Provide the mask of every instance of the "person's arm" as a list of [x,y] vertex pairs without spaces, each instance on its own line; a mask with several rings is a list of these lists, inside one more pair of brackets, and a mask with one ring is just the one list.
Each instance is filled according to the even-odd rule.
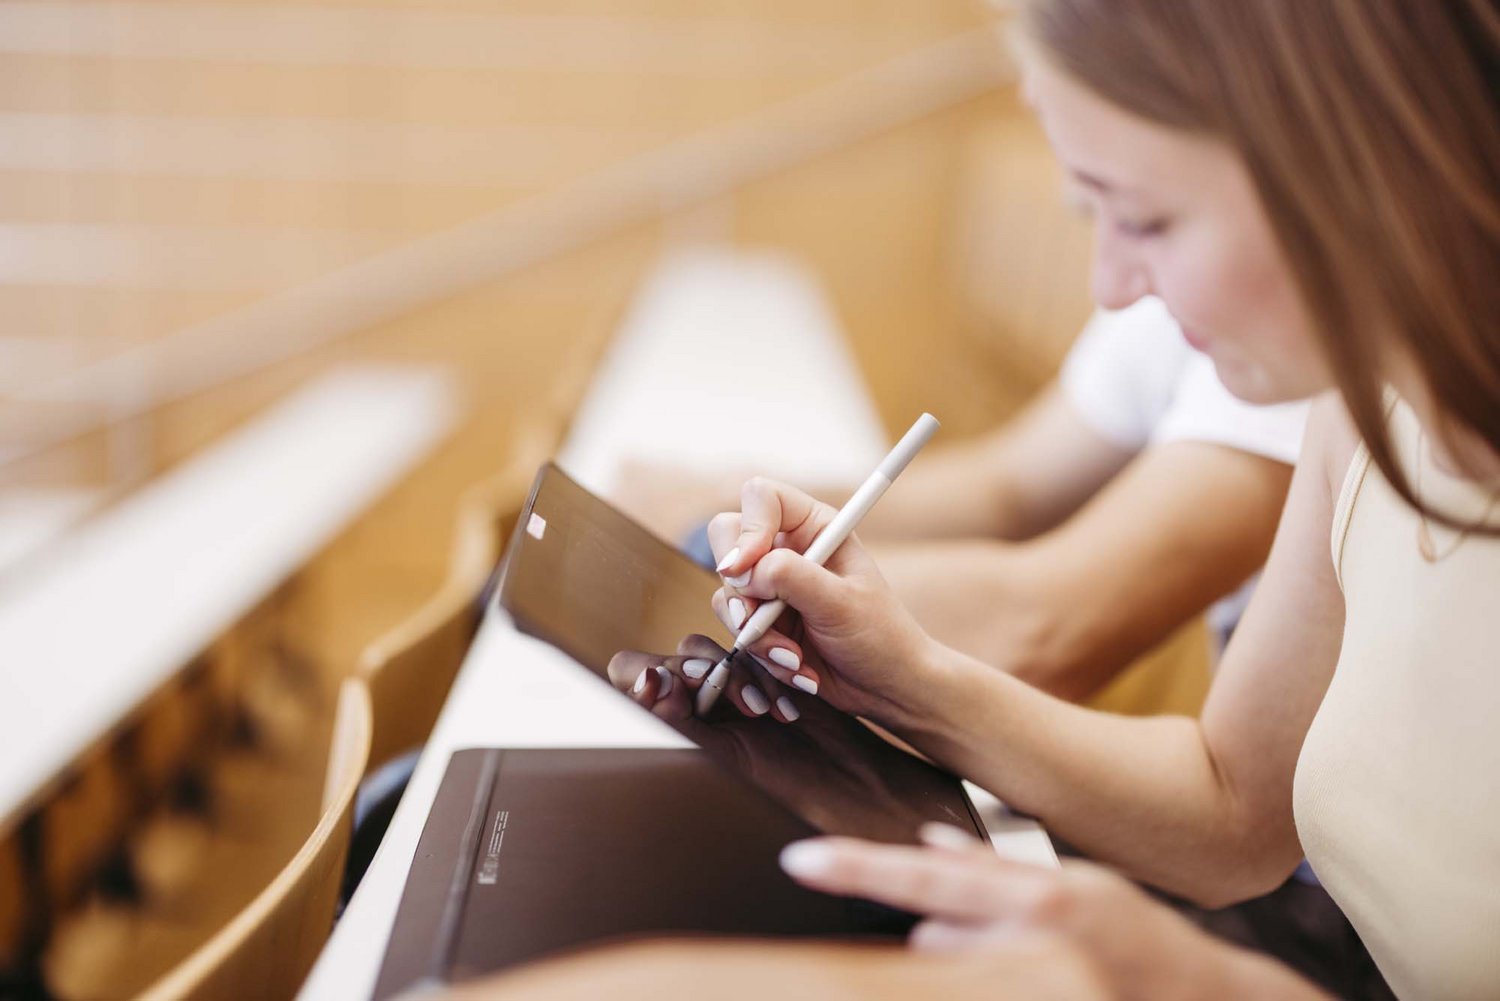
[[[797,611],[750,648],[761,657],[782,646],[803,673],[818,679],[820,695],[839,707],[878,722],[952,770],[979,783],[1095,858],[1114,864],[1132,876],[1212,907],[1265,892],[1282,882],[1302,857],[1291,814],[1291,782],[1303,738],[1331,677],[1341,640],[1343,605],[1328,552],[1336,482],[1354,449],[1354,433],[1336,400],[1317,407],[1271,557],[1254,600],[1226,653],[1201,719],[1117,717],[1072,706],[928,638],[885,585],[870,556],[853,538],[822,568],[798,555],[833,512],[792,489],[765,483],[746,491],[752,510],[715,520],[715,552],[741,551],[726,575],[750,574],[746,585],[716,591],[714,607],[723,618],[728,595],[739,597],[748,613],[762,600],[783,598]],[[789,548],[770,549],[777,531],[783,531]]]
[[1302,858],[1291,813],[1293,773],[1303,738],[1331,677],[1342,638],[1343,604],[1330,559],[1331,517],[1338,480],[1354,448],[1353,435],[1337,402],[1321,404],[1309,428],[1309,448],[1294,477],[1285,515],[1258,590],[1226,651],[1201,718],[1125,719],[1061,703],[1003,676],[986,683],[978,675],[994,673],[973,661],[941,649],[932,655],[939,665],[923,702],[893,725],[915,745],[995,793],[1092,857],[1111,862],[1131,875],[1212,907],[1272,890]]
[[[996,429],[969,439],[953,439],[945,432],[911,464],[898,483],[862,523],[861,533],[869,538],[920,539],[979,537],[1016,540],[1029,538],[1065,520],[1127,463],[1135,452],[1114,443],[1093,429],[1069,402],[1059,383],[1049,384],[1012,419]],[[621,483],[611,498],[621,509],[664,538],[677,540],[708,513],[737,505],[742,484],[757,471],[705,474],[652,462],[633,462],[622,468]],[[858,484],[826,482],[800,484],[807,492],[838,508]]]
[[768,998],[813,999],[820,1001],[909,1001],[938,996],[953,1001],[992,1001],[999,995],[1047,1001],[1103,1001],[1117,996],[1106,992],[1093,974],[1090,963],[1075,950],[1052,939],[1018,942],[1003,950],[960,956],[919,955],[898,947],[837,943],[740,941],[702,938],[613,945],[578,954],[552,958],[497,977],[471,981],[420,997],[462,1001],[596,1001],[655,1001],[712,996],[717,1001],[764,1001]]
[[[861,534],[868,539],[942,539],[983,538],[1017,540],[1031,539],[1066,520],[1128,463],[1135,453],[1110,441],[1090,426],[1068,400],[1060,384],[1053,381],[1006,424],[983,435],[936,448],[917,458],[891,491],[861,524]],[[847,488],[819,496],[837,508],[849,493]]]
[[966,540],[872,545],[870,550],[896,593],[935,639],[1071,701],[1088,697],[1186,621],[1238,587],[1265,562],[1286,497],[1292,468],[1281,462],[1227,447],[1193,442],[1175,442],[1148,449],[1062,525],[1025,542]]
[[[891,946],[829,942],[777,942],[701,939],[619,944],[542,961],[501,975],[420,995],[452,1001],[588,1001],[605,996],[614,1001],[642,1001],[711,995],[718,1001],[762,1001],[766,998],[816,998],[820,1001],[906,1001],[937,996],[954,1001],[990,1001],[998,997],[1064,1001],[1194,1001],[1207,997],[1238,1001],[1328,1001],[1327,995],[1273,961],[1211,938],[1162,906],[1136,893],[1137,906],[1124,911],[1092,893],[1050,913],[1038,908],[1007,907],[999,929],[970,924],[976,941],[961,950],[904,949]],[[926,873],[936,858],[916,858],[914,849],[901,849],[915,857],[912,866],[872,866],[855,851],[840,859],[846,891],[868,898],[889,900],[922,914],[951,914],[933,895],[957,893],[984,901],[984,863],[953,865],[947,879]],[[890,876],[877,881],[859,876]]]

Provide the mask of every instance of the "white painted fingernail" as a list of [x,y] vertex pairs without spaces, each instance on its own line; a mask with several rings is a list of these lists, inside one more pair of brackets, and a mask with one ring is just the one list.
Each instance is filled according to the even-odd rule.
[[688,678],[696,680],[706,675],[713,665],[710,660],[695,658],[683,662],[683,672]]
[[736,577],[728,577],[724,578],[726,583],[733,587],[742,589],[749,584],[753,570],[748,570]]
[[782,870],[795,877],[812,878],[825,874],[831,866],[833,859],[833,853],[830,847],[818,841],[798,841],[785,846],[778,857]]
[[818,691],[818,681],[808,676],[799,674],[792,677],[792,684],[799,689],[812,695],[816,695]]
[[730,599],[728,604],[732,628],[738,630],[742,627],[746,618],[746,607],[744,601],[736,597]]
[[644,689],[646,681],[647,671],[643,670],[638,677],[633,687],[633,692],[636,694],[640,694]]
[[720,573],[738,561],[741,551],[740,547],[735,547],[729,551],[717,565],[716,571]]
[[742,689],[741,696],[746,706],[754,715],[759,716],[767,712],[770,706],[769,702],[765,694],[758,688],[752,685],[747,685]]
[[800,716],[800,711],[788,696],[783,696],[777,699],[776,705],[783,717],[789,721],[796,721]]
[[777,647],[771,649],[768,653],[770,660],[781,667],[795,671],[800,665],[800,658],[790,649]]
[[659,666],[654,669],[658,672],[659,684],[658,699],[665,698],[671,692],[674,681],[672,674],[665,666]]
[[940,822],[926,822],[919,828],[919,839],[928,846],[947,849],[965,850],[980,844],[977,840],[955,826]]

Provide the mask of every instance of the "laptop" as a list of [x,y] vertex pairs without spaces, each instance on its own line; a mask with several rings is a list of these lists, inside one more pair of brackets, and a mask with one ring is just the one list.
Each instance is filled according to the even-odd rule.
[[[921,823],[937,819],[986,838],[984,826],[958,779],[894,745],[858,720],[798,692],[801,718],[793,724],[743,716],[725,699],[707,719],[673,723],[695,749],[479,748],[454,753],[428,817],[402,897],[375,996],[380,999],[424,983],[460,980],[586,944],[629,936],[703,934],[866,937],[898,935],[910,927],[913,917],[870,902],[829,897],[800,888],[778,869],[777,854],[790,841],[824,832],[894,843],[914,843]],[[687,635],[702,634],[725,646],[733,642],[708,606],[718,579],[550,464],[541,469],[502,564],[494,599],[519,629],[558,647],[608,684],[609,660],[625,650],[670,655]]]

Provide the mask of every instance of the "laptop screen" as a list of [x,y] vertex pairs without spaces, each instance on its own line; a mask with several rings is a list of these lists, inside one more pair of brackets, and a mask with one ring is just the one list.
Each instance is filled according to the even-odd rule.
[[[607,669],[616,654],[638,652],[643,666],[675,653],[684,637],[699,633],[726,647],[733,640],[710,610],[710,600],[719,579],[548,464],[541,470],[502,566],[497,601],[522,630],[556,646],[608,682]],[[790,725],[764,717],[744,717],[725,700],[707,720],[691,719],[671,724],[721,767],[755,786],[821,832],[912,844],[922,822],[942,821],[983,836],[984,831],[958,779],[882,739],[867,726],[816,698],[794,693],[802,716]]]

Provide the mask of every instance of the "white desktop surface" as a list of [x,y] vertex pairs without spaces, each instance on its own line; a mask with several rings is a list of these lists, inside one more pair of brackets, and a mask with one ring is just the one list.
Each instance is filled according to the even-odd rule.
[[[577,416],[559,463],[585,485],[607,495],[621,460],[630,457],[668,458],[706,468],[736,469],[758,461],[783,476],[862,479],[888,448],[888,440],[824,298],[805,272],[776,257],[700,249],[668,257],[640,293]],[[515,632],[502,612],[488,612],[377,854],[299,996],[305,1001],[363,998],[371,994],[417,842],[452,752],[468,746],[692,746],[671,728],[631,705],[587,670],[546,644]],[[998,850],[1026,861],[1056,861],[1048,837],[1034,821],[986,813]]]
[[0,823],[18,814],[38,791],[318,552],[445,436],[454,421],[453,383],[439,369],[359,365],[319,378],[209,448],[93,518],[50,547],[22,581],[8,581],[0,601]]

